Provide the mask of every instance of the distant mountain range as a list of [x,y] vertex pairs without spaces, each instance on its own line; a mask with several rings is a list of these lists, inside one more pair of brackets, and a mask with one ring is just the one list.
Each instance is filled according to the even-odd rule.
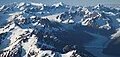
[[[52,5],[45,5],[41,3],[27,3],[21,2],[23,3],[13,3],[5,5],[1,5],[0,8],[0,57],[101,57],[118,57],[120,56],[119,53],[120,53],[119,46],[120,42],[115,39],[118,39],[119,41],[120,17],[120,7],[110,7],[103,5],[97,4],[99,5],[93,6],[84,7],[80,6],[70,6],[66,4],[60,2]],[[113,51],[117,51],[113,49],[114,47],[116,48],[118,53],[116,55],[116,52],[111,52]],[[114,44],[115,42],[115,46]]]

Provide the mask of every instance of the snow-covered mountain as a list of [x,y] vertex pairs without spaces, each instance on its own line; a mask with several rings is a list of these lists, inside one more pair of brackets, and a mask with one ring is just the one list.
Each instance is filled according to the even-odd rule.
[[106,47],[111,40],[117,37],[119,32],[117,32],[120,26],[120,8],[107,7],[103,5],[98,4],[100,5],[86,7],[78,6],[72,6],[72,7],[66,4],[62,3],[61,2],[56,4],[50,5],[45,5],[41,3],[27,3],[21,2],[23,3],[14,3],[6,5],[1,5],[0,8],[0,57],[100,57],[100,56],[104,57],[108,57],[108,55],[102,55],[104,54],[100,51],[97,51],[100,53],[96,54],[95,52],[89,50],[89,49],[94,48],[102,49],[106,48]]

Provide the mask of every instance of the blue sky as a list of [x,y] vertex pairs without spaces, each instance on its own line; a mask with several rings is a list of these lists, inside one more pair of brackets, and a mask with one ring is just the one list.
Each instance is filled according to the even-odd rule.
[[14,2],[39,2],[49,5],[60,2],[62,2],[66,4],[72,5],[76,5],[87,6],[91,5],[104,4],[120,4],[120,0],[0,0],[0,4],[4,4]]

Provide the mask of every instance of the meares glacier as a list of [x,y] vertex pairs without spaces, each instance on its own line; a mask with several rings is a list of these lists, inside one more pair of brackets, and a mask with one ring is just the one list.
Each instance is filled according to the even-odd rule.
[[82,6],[70,6],[61,2],[51,5],[47,5],[40,3],[28,3],[23,2],[19,3],[12,3],[4,5],[0,5],[0,57],[120,57],[120,7],[110,7],[103,5],[99,4],[95,6],[90,6],[86,7]]

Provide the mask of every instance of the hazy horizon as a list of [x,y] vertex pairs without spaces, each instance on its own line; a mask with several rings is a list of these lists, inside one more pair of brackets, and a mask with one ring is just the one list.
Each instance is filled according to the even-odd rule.
[[16,0],[4,0],[0,1],[0,3],[1,5],[11,3],[16,2],[20,3],[18,2],[28,2],[29,4],[29,2],[42,3],[47,5],[51,5],[57,3],[62,2],[69,5],[73,6],[77,5],[84,6],[90,6],[100,4],[120,4],[120,0],[18,0],[20,1]]

